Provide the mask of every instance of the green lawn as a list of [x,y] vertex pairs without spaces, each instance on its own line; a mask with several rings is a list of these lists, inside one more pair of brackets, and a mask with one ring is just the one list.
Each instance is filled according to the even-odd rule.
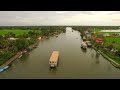
[[120,37],[106,37],[104,38],[106,42],[104,43],[107,45],[111,45],[114,40],[115,42],[115,47],[118,49],[120,49]]
[[16,34],[16,35],[20,35],[24,33],[28,33],[30,31],[34,31],[32,30],[0,30],[0,35],[4,35],[8,33],[8,32],[12,32]]

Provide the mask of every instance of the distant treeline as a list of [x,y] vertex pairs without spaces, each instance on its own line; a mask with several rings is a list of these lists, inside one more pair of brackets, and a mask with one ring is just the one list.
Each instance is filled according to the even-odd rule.
[[[52,36],[58,34],[62,32],[65,32],[65,27],[57,26],[39,26],[41,27],[35,26],[14,26],[16,27],[10,26],[3,26],[5,27],[0,27],[1,31],[0,33],[5,32],[7,30],[8,33],[4,35],[0,35],[0,65],[2,65],[5,61],[9,60],[12,56],[16,55],[17,52],[25,50],[29,50],[30,49],[29,46],[37,42],[38,38],[41,37],[45,37]],[[20,32],[22,31],[26,31],[28,28],[28,32],[26,33],[22,33],[20,35],[16,35],[16,33],[21,33]],[[10,38],[14,38],[16,40],[11,40]],[[15,32],[12,31],[17,31],[15,34]]]
[[0,30],[8,29],[11,30],[11,29],[14,30],[18,29],[25,30],[42,30],[45,29],[43,30],[47,29],[45,30],[50,29],[61,28],[65,28],[67,26],[0,26]]
[[95,29],[93,28],[98,29],[120,29],[120,26],[0,26],[0,30],[9,29],[15,30],[16,29],[29,30],[35,30],[48,29],[49,28],[50,29],[54,29],[58,27],[61,28],[59,27],[63,28],[68,27],[72,27],[74,29],[83,29],[81,30],[86,29]]
[[120,26],[72,26],[73,29],[78,30],[84,30],[97,29],[103,29],[101,30],[108,29],[120,29]]

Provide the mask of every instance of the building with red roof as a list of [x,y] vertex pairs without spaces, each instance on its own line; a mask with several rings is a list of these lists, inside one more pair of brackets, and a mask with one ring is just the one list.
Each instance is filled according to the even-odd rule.
[[101,43],[105,41],[101,38],[97,38],[96,41],[96,43]]

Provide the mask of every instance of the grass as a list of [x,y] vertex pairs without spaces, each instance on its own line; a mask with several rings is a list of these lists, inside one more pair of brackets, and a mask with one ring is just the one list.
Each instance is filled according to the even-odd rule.
[[106,53],[107,55],[108,56],[116,62],[120,64],[120,57],[115,55],[115,53]]
[[8,33],[8,32],[12,32],[16,34],[17,35],[22,35],[24,33],[28,33],[30,31],[34,31],[32,30],[0,30],[0,35],[4,35]]
[[[107,46],[112,45],[113,41],[115,42],[114,47],[119,50],[120,50],[120,37],[116,37],[109,36],[105,37],[104,38],[106,47]],[[120,57],[115,55],[115,53],[109,52],[110,53],[105,53],[105,54],[115,61],[120,64]],[[99,32],[102,30],[93,30],[92,32],[96,31],[95,32],[95,33],[98,37],[98,35],[108,33],[110,35],[115,33],[113,32]]]
[[120,37],[104,37],[105,41],[106,46],[107,45],[111,45],[114,40],[115,42],[115,47],[118,49],[120,49]]

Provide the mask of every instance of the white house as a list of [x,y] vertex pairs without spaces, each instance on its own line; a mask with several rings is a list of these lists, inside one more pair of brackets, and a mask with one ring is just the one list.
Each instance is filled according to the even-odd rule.
[[105,34],[102,35],[104,36],[110,36],[110,34],[109,33],[105,33]]
[[16,40],[18,38],[8,38],[8,40]]

